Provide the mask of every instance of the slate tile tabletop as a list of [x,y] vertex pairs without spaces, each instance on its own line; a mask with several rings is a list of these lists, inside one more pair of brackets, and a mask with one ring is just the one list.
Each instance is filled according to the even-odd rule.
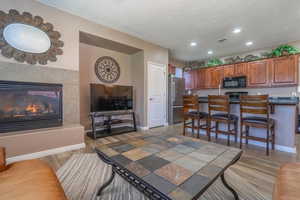
[[124,134],[116,140],[111,138],[102,138],[97,140],[97,149],[98,149],[113,160],[163,193],[171,199],[178,200],[188,200],[205,191],[209,185],[213,183],[217,176],[241,156],[242,150],[209,142],[198,139],[179,135],[165,134],[163,135],[157,132],[149,134],[133,133]]

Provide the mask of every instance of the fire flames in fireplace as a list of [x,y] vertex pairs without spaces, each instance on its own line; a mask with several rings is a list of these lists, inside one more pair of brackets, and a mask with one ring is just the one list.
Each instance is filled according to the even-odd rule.
[[15,106],[9,105],[5,106],[3,116],[5,118],[15,117],[34,116],[39,115],[50,114],[55,112],[52,108],[51,104],[43,103],[30,103],[27,105],[23,106],[17,105],[13,105]]
[[30,105],[28,105],[25,110],[28,112],[36,113],[39,109],[39,106],[32,104]]
[[14,93],[5,95],[2,95],[2,102],[0,99],[0,119],[6,119],[21,118],[25,117],[26,119],[29,117],[35,117],[56,114],[58,110],[58,103],[57,98],[52,94],[48,92],[28,92],[24,93],[18,94]]

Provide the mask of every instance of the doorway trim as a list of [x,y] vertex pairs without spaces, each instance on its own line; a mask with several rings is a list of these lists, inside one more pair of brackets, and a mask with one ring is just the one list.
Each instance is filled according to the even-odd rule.
[[156,128],[154,127],[150,127],[150,104],[149,91],[150,86],[149,82],[150,72],[150,64],[156,65],[161,67],[162,68],[165,75],[164,78],[165,76],[164,87],[163,85],[164,93],[165,93],[163,103],[164,101],[164,121],[162,125],[162,126],[166,126],[168,125],[167,120],[167,84],[168,79],[167,76],[167,65],[150,61],[148,61],[147,64],[147,82],[146,80],[147,86],[147,91],[146,95],[147,101],[147,125],[148,129],[151,128]]

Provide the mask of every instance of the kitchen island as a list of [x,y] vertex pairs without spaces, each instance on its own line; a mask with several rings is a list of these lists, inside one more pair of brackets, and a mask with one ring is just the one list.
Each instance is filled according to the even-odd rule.
[[[292,153],[296,153],[295,140],[295,135],[296,129],[298,122],[298,109],[299,97],[269,97],[270,113],[270,118],[273,118],[275,121],[275,135],[276,133],[275,142],[275,149],[278,150]],[[240,114],[239,99],[230,99],[231,110],[231,114],[236,114],[240,119]],[[208,112],[208,97],[199,97],[200,111]],[[250,128],[250,134],[254,136],[262,137],[266,137],[266,130],[254,128]],[[264,146],[265,148],[265,143],[249,140],[249,144],[260,146]],[[225,130],[226,126],[220,125],[220,128]],[[201,134],[205,134],[205,131],[201,131]],[[240,126],[238,128],[240,131]],[[214,136],[214,133],[211,135]],[[220,135],[221,138],[223,135]],[[224,135],[224,139],[226,136]],[[231,139],[233,140],[233,136]]]

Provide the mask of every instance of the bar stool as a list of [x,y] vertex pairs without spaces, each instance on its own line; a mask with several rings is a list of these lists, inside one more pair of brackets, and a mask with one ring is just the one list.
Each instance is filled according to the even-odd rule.
[[[216,140],[218,139],[218,134],[223,134],[227,135],[227,144],[229,147],[230,143],[230,137],[232,134],[235,138],[235,142],[237,142],[238,130],[238,116],[231,114],[230,113],[230,105],[229,98],[228,96],[220,95],[209,95],[208,97],[209,121],[208,123],[209,131],[210,132],[214,129]],[[219,123],[227,124],[227,130],[220,130],[219,127]],[[215,122],[215,127],[211,127],[211,122]],[[219,111],[221,113],[215,113],[215,111]],[[233,125],[233,129],[231,129],[231,125]]]
[[[199,100],[197,95],[185,95],[187,96],[183,96],[183,117],[184,121],[183,124],[183,135],[187,134],[185,132],[186,128],[191,128],[193,136],[194,136],[194,131],[196,128],[197,132],[197,138],[199,138],[200,134],[200,130],[206,130],[207,138],[208,136],[208,141],[210,141],[210,135],[208,131],[208,125],[207,127],[208,119],[208,114],[204,112],[200,112],[199,109]],[[197,122],[197,126],[195,126],[195,121]],[[201,122],[205,122],[203,123],[201,125]]]
[[[274,151],[275,145],[275,120],[269,117],[269,95],[253,95],[251,96],[241,96],[240,107],[240,116],[241,120],[240,129],[240,148],[242,148],[242,139],[245,138],[247,145],[249,139],[266,143],[266,155],[269,155],[269,143],[272,142],[272,148]],[[266,138],[254,136],[249,136],[249,131],[250,127],[258,128],[262,128],[266,129]],[[243,131],[243,127],[245,127],[245,131]],[[244,116],[245,113],[248,116]],[[260,116],[254,116],[258,114]],[[271,131],[271,136],[270,134]]]

